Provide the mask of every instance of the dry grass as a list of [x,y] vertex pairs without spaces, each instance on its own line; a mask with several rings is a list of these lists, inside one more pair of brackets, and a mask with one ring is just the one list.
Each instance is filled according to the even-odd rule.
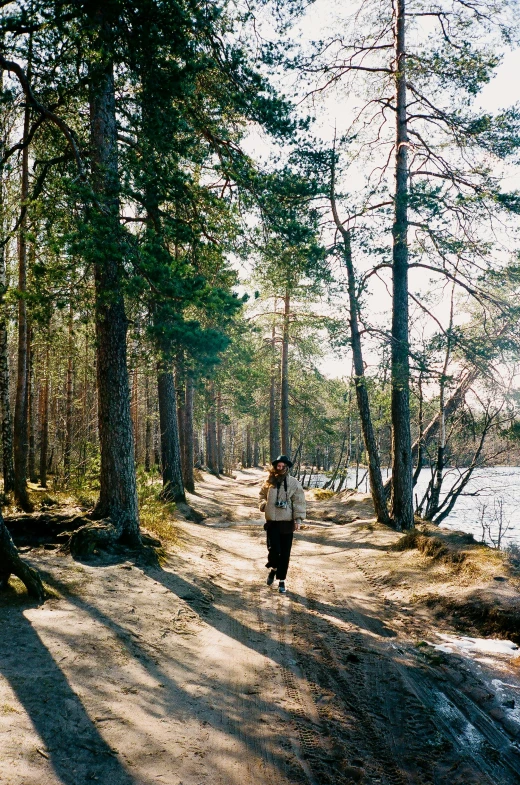
[[0,714],[6,715],[11,714],[20,714],[21,712],[16,708],[7,703],[4,703],[0,708]]
[[467,575],[477,577],[489,574],[494,575],[499,571],[513,578],[515,571],[511,567],[505,554],[490,547],[476,542],[471,534],[439,529],[431,527],[424,526],[420,529],[416,528],[406,533],[395,543],[391,546],[390,551],[402,552],[415,549],[425,556],[448,565],[452,565]]
[[459,632],[504,638],[508,638],[516,643],[520,643],[520,604],[517,599],[520,586],[520,571],[513,566],[505,553],[476,542],[472,536],[465,533],[441,529],[427,524],[423,525],[403,535],[388,550],[402,555],[394,556],[396,567],[389,574],[389,583],[395,588],[405,576],[407,601],[415,605],[430,608],[437,620],[449,621]]
[[74,495],[78,506],[84,511],[92,509],[95,505],[99,496],[99,491],[92,489],[83,489],[77,491]]
[[138,491],[139,513],[141,526],[162,541],[175,546],[179,541],[178,530],[174,521],[175,503],[163,501],[160,495],[161,487],[158,482],[151,481],[145,476],[138,476]]
[[315,500],[321,501],[329,499],[334,496],[334,491],[327,489],[314,489],[313,493]]

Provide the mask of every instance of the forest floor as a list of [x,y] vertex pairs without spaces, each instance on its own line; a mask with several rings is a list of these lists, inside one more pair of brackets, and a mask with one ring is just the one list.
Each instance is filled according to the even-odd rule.
[[377,785],[514,785],[520,777],[520,670],[519,575],[503,556],[446,530],[428,530],[408,539],[372,521],[369,500],[359,496],[317,501],[310,491],[308,521],[295,538],[285,597],[266,585],[264,530],[255,504],[262,474],[254,470],[238,472],[236,480],[205,476],[189,500],[199,524],[179,516],[157,567],[129,558],[100,557],[94,562],[80,564],[52,544],[25,550],[24,558],[40,570],[51,596],[40,608],[32,604],[16,582],[0,601],[0,785],[153,785],[347,785],[354,783]]

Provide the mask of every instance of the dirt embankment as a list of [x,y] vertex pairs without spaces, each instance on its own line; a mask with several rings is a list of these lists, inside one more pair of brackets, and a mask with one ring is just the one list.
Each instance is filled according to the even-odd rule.
[[444,624],[451,624],[454,630],[468,634],[507,638],[520,645],[520,565],[510,560],[506,554],[476,542],[471,534],[419,522],[412,532],[401,535],[373,522],[373,506],[369,495],[344,491],[339,498],[317,491],[307,492],[309,499],[309,514],[313,519],[339,525],[351,524],[350,531],[368,544],[382,543],[386,548],[383,558],[373,553],[368,569],[374,574],[374,579],[389,598],[396,597],[420,610],[425,607],[431,609],[433,618]]
[[309,499],[309,517],[304,529],[296,535],[286,597],[266,586],[264,531],[255,505],[261,474],[240,472],[235,480],[204,477],[186,509],[170,522],[169,544],[160,553],[160,567],[116,556],[81,565],[49,541],[26,551],[25,557],[41,570],[51,596],[42,608],[31,606],[17,582],[0,600],[0,782],[4,785],[153,785],[353,785],[514,785],[520,778],[520,678],[518,650],[507,640],[482,640],[474,625],[483,621],[462,616],[471,595],[487,598],[487,607],[518,604],[518,578],[499,555],[442,530],[423,530],[408,539],[371,521],[367,498]]

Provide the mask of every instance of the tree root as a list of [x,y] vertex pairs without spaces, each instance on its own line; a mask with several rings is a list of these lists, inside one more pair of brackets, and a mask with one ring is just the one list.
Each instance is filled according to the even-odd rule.
[[196,523],[201,523],[207,516],[197,510],[189,504],[185,503],[176,503],[176,511],[182,515],[186,520],[195,522]]
[[120,541],[123,530],[122,524],[116,525],[110,518],[90,522],[80,528],[71,535],[69,542],[69,547],[71,555],[76,559],[87,559],[95,555],[98,550],[108,550]]
[[55,513],[38,513],[33,515],[21,514],[6,517],[5,523],[13,539],[17,546],[29,544],[59,543],[69,539],[71,532],[88,523],[89,519],[82,515],[75,515]]
[[154,548],[160,548],[162,544],[160,540],[145,534],[129,541],[125,534],[125,528],[122,523],[115,523],[110,517],[102,520],[92,521],[73,532],[68,543],[68,548],[73,558],[79,560],[88,560],[98,555],[100,551],[112,553],[126,549],[143,559],[146,563],[157,564],[157,557]]
[[25,563],[19,556],[16,548],[0,513],[0,589],[7,588],[10,575],[14,575],[19,578],[26,587],[29,595],[37,599],[38,603],[43,603],[45,598],[44,588],[38,572]]

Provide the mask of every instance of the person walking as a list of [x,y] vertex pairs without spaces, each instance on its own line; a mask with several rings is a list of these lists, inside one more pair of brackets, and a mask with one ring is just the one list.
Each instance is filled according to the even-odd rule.
[[262,486],[259,496],[259,510],[265,514],[265,522],[264,526],[267,536],[268,559],[266,566],[270,570],[267,580],[267,585],[271,586],[276,578],[279,582],[279,593],[286,593],[285,581],[289,563],[293,539],[293,532],[299,529],[306,514],[306,502],[303,488],[297,479],[289,474],[289,470],[293,464],[286,455],[279,455],[272,463],[268,478]]

